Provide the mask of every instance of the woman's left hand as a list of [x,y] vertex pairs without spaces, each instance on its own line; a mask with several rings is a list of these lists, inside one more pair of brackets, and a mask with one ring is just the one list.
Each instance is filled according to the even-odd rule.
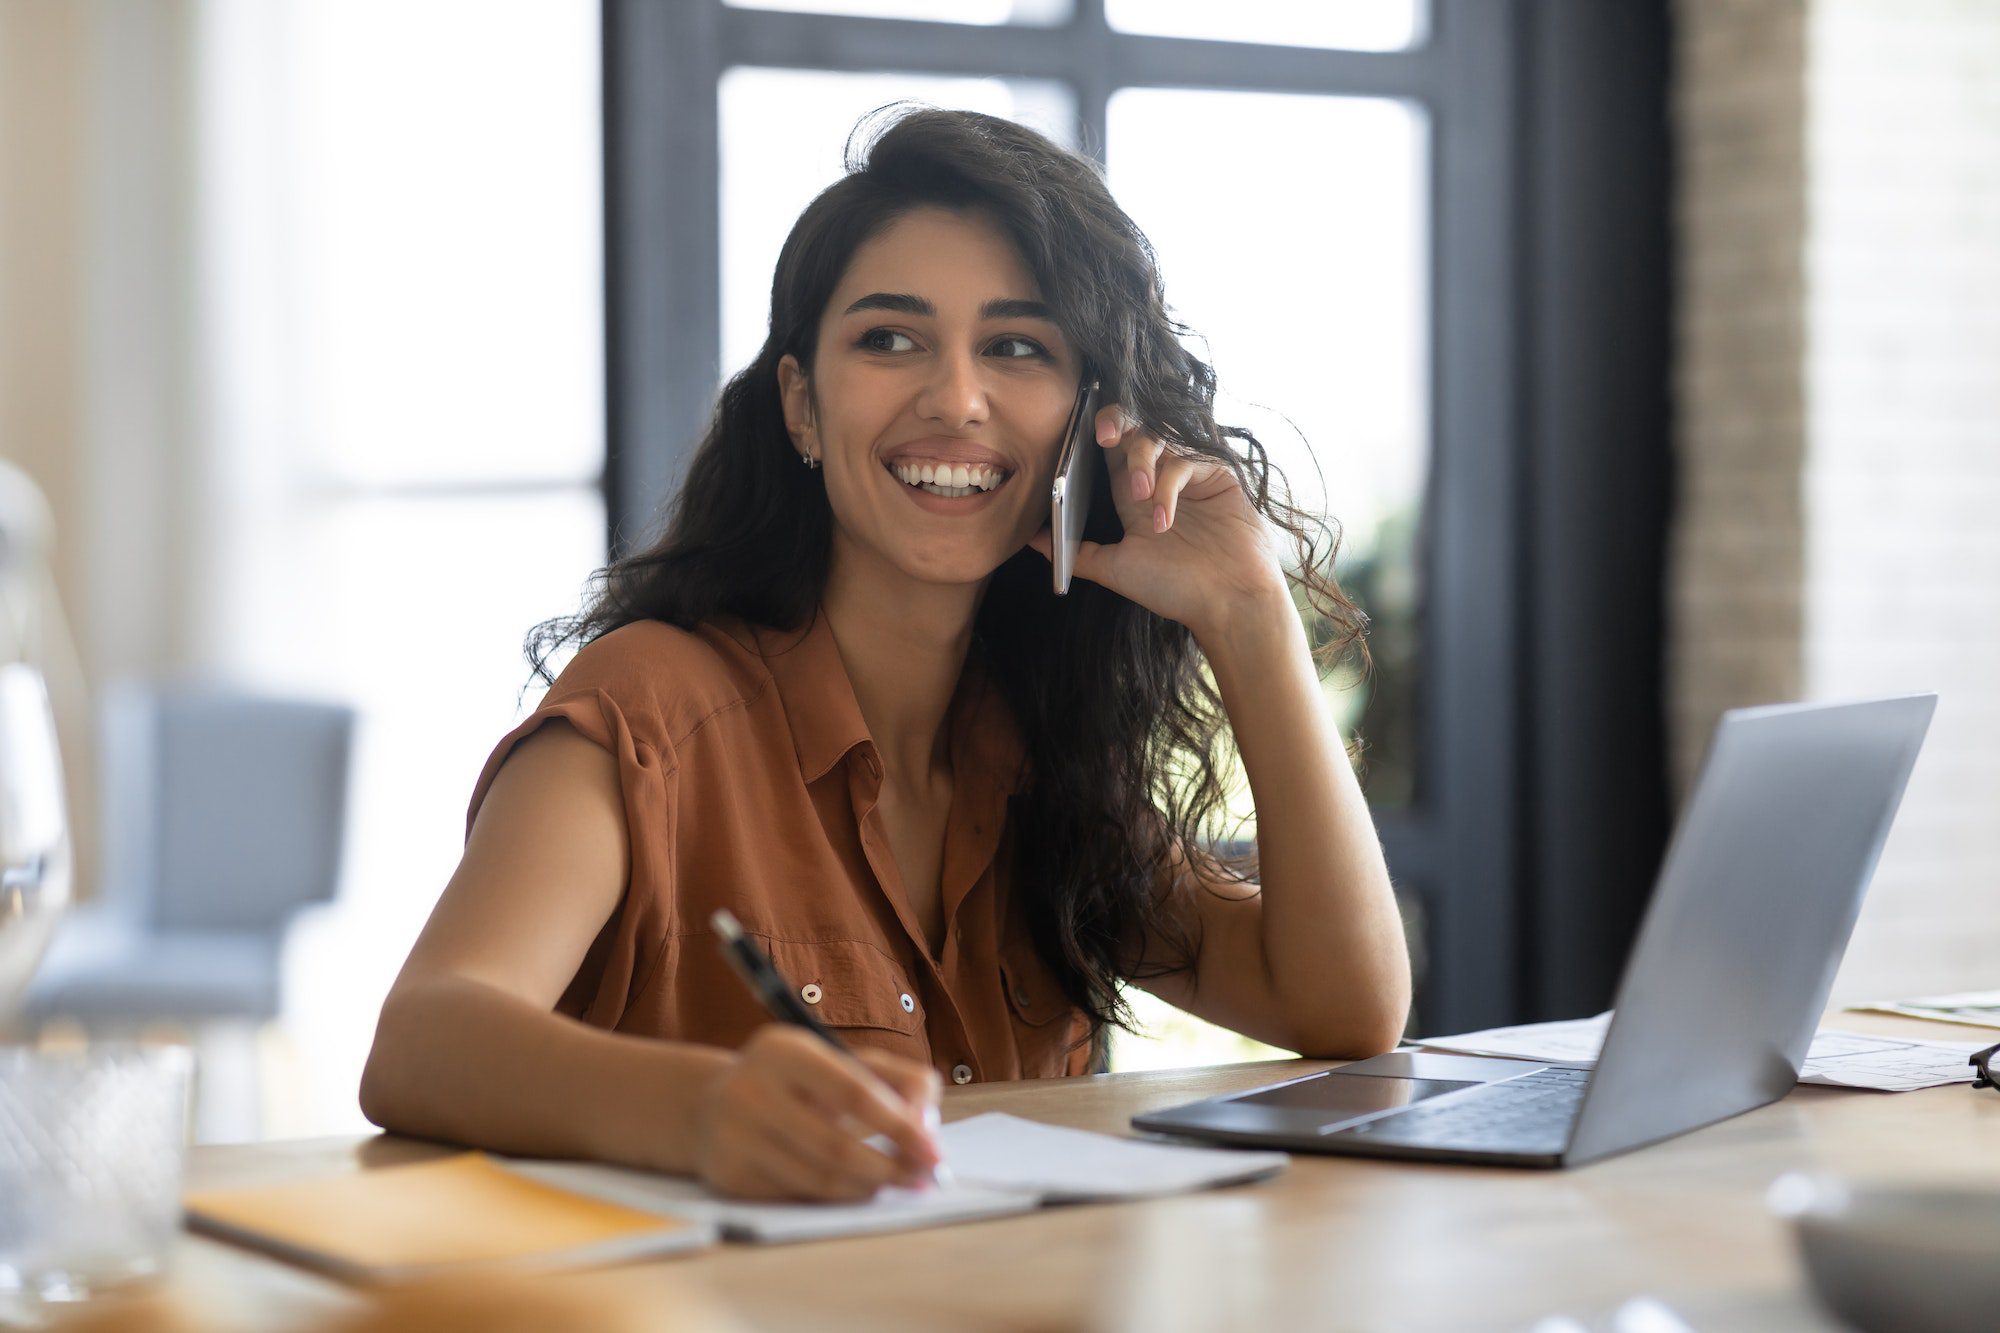
[[[1125,530],[1123,540],[1110,545],[1081,541],[1074,573],[1099,584],[1158,614],[1187,626],[1199,639],[1219,631],[1233,612],[1258,599],[1288,597],[1276,538],[1278,532],[1251,503],[1231,471],[1217,460],[1172,450],[1133,423],[1116,404],[1102,407],[1096,419],[1097,443],[1106,449],[1115,507]],[[1052,560],[1052,534],[1046,523],[1027,543]]]

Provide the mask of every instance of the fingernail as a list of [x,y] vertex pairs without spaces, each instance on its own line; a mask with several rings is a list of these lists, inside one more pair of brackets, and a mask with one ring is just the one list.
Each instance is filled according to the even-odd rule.
[[1096,426],[1096,439],[1101,444],[1109,443],[1116,435],[1116,425],[1113,421],[1104,420],[1098,422]]
[[1151,495],[1153,487],[1152,477],[1144,471],[1134,472],[1133,487],[1135,499],[1144,500]]
[[1156,532],[1164,532],[1168,525],[1167,511],[1163,505],[1156,505],[1154,513],[1154,527]]

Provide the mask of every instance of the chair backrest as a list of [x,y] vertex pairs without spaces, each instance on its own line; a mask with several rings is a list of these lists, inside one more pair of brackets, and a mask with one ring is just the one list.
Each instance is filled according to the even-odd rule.
[[156,927],[281,932],[299,907],[334,896],[344,829],[354,712],[344,705],[253,695],[220,685],[129,682],[107,693],[104,714],[104,803],[106,898],[138,922]]

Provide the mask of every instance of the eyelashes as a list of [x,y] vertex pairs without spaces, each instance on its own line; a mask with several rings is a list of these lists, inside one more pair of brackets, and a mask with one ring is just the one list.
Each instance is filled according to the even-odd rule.
[[866,350],[881,352],[894,352],[902,349],[877,345],[877,340],[881,338],[901,338],[909,340],[909,335],[896,330],[884,328],[875,328],[862,334],[856,345]]
[[[899,330],[885,327],[867,329],[854,344],[864,350],[887,354],[893,354],[909,349],[881,344],[883,340],[903,339],[915,345],[910,335]],[[1023,335],[1005,335],[995,340],[988,348],[1014,344],[1030,349],[1024,354],[1002,354],[1001,360],[1021,360],[1038,359],[1053,362],[1053,356],[1041,344]]]

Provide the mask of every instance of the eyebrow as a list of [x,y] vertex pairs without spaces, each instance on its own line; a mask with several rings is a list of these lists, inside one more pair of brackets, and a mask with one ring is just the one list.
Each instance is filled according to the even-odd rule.
[[[868,310],[883,310],[936,318],[936,308],[929,300],[919,295],[878,291],[862,296],[845,309],[842,316]],[[983,303],[979,312],[981,320],[1031,318],[1055,323],[1051,309],[1041,301],[1013,298],[997,298]]]

